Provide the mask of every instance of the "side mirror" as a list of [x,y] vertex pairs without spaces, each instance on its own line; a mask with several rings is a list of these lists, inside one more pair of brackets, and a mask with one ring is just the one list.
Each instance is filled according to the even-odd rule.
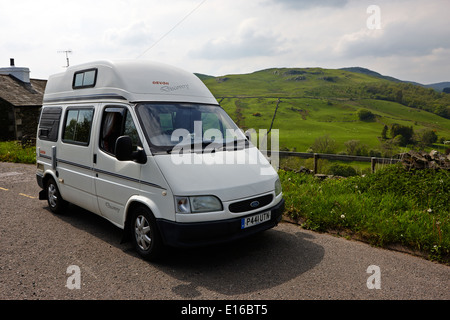
[[117,160],[122,161],[133,161],[135,160],[140,163],[145,163],[146,161],[146,156],[143,150],[140,150],[133,152],[132,139],[128,136],[120,136],[116,141],[115,149],[116,153],[116,156]]
[[120,161],[127,161],[132,160],[132,152],[133,154],[132,147],[132,141],[130,137],[128,136],[120,136],[116,141],[115,152],[116,150],[116,158]]

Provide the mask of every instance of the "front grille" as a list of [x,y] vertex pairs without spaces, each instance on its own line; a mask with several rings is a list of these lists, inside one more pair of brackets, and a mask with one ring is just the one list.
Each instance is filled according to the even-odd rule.
[[[257,209],[265,206],[272,202],[273,196],[272,194],[271,194],[259,197],[241,201],[230,204],[229,207],[230,212],[237,213],[244,212]],[[257,203],[258,201],[258,205],[254,205]],[[254,206],[251,206],[252,202]]]

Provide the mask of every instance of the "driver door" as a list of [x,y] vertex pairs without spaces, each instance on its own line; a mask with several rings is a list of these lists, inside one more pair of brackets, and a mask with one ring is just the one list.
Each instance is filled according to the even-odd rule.
[[123,226],[124,220],[124,212],[125,206],[128,200],[132,195],[139,194],[140,184],[141,164],[131,161],[118,161],[115,156],[115,143],[118,137],[124,135],[128,135],[132,140],[134,149],[142,146],[131,111],[128,106],[112,105],[105,105],[101,115],[101,122],[97,152],[94,157],[95,161],[94,166],[96,174],[95,181],[95,185],[98,203],[101,215],[119,226]]

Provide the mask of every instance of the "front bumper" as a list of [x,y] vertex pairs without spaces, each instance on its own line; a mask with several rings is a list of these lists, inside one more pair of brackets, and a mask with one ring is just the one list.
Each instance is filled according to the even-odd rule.
[[[271,211],[271,219],[263,223],[245,229],[241,229],[241,219],[247,216],[225,220],[203,222],[187,223],[182,223],[170,221],[163,219],[157,219],[158,227],[164,242],[167,245],[177,247],[189,247],[216,244],[232,241],[275,227],[281,220],[284,209],[284,198],[278,204],[271,208],[263,211]],[[253,213],[248,216],[252,216],[259,213]]]

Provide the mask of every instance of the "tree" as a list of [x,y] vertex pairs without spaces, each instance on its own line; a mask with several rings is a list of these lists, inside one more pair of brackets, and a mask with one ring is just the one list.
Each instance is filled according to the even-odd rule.
[[403,92],[400,88],[400,90],[398,90],[395,96],[395,101],[401,104],[403,103]]
[[375,116],[372,112],[366,109],[360,109],[357,114],[359,119],[362,121],[370,121],[374,120]]
[[329,135],[326,135],[316,138],[311,148],[314,153],[335,153],[335,152],[337,148],[337,144],[335,140],[331,138],[330,137]]
[[443,89],[443,92],[446,93],[450,93],[450,87],[447,87]]
[[388,129],[387,125],[384,125],[381,135],[382,139],[386,140],[387,139],[387,135]]
[[450,119],[450,106],[438,105],[434,108],[434,113],[440,116],[445,118]]
[[421,146],[425,147],[426,146],[430,146],[438,140],[438,137],[435,131],[430,129],[423,129],[417,133],[417,138],[416,138],[419,142]]
[[381,152],[383,157],[389,158],[395,155],[396,154],[396,150],[397,148],[393,140],[395,139],[389,139],[380,144]]
[[405,147],[408,144],[406,139],[402,134],[398,134],[393,138],[391,140],[394,145],[399,146]]
[[[400,147],[401,146],[405,146],[409,144],[413,143],[413,134],[414,136],[413,126],[409,127],[398,124],[392,124],[390,131],[391,137],[391,138],[395,138],[398,139]],[[400,137],[397,136],[402,136]]]
[[351,155],[360,156],[367,156],[368,153],[366,145],[361,143],[359,140],[350,140],[344,143],[344,144],[346,148],[347,154]]

